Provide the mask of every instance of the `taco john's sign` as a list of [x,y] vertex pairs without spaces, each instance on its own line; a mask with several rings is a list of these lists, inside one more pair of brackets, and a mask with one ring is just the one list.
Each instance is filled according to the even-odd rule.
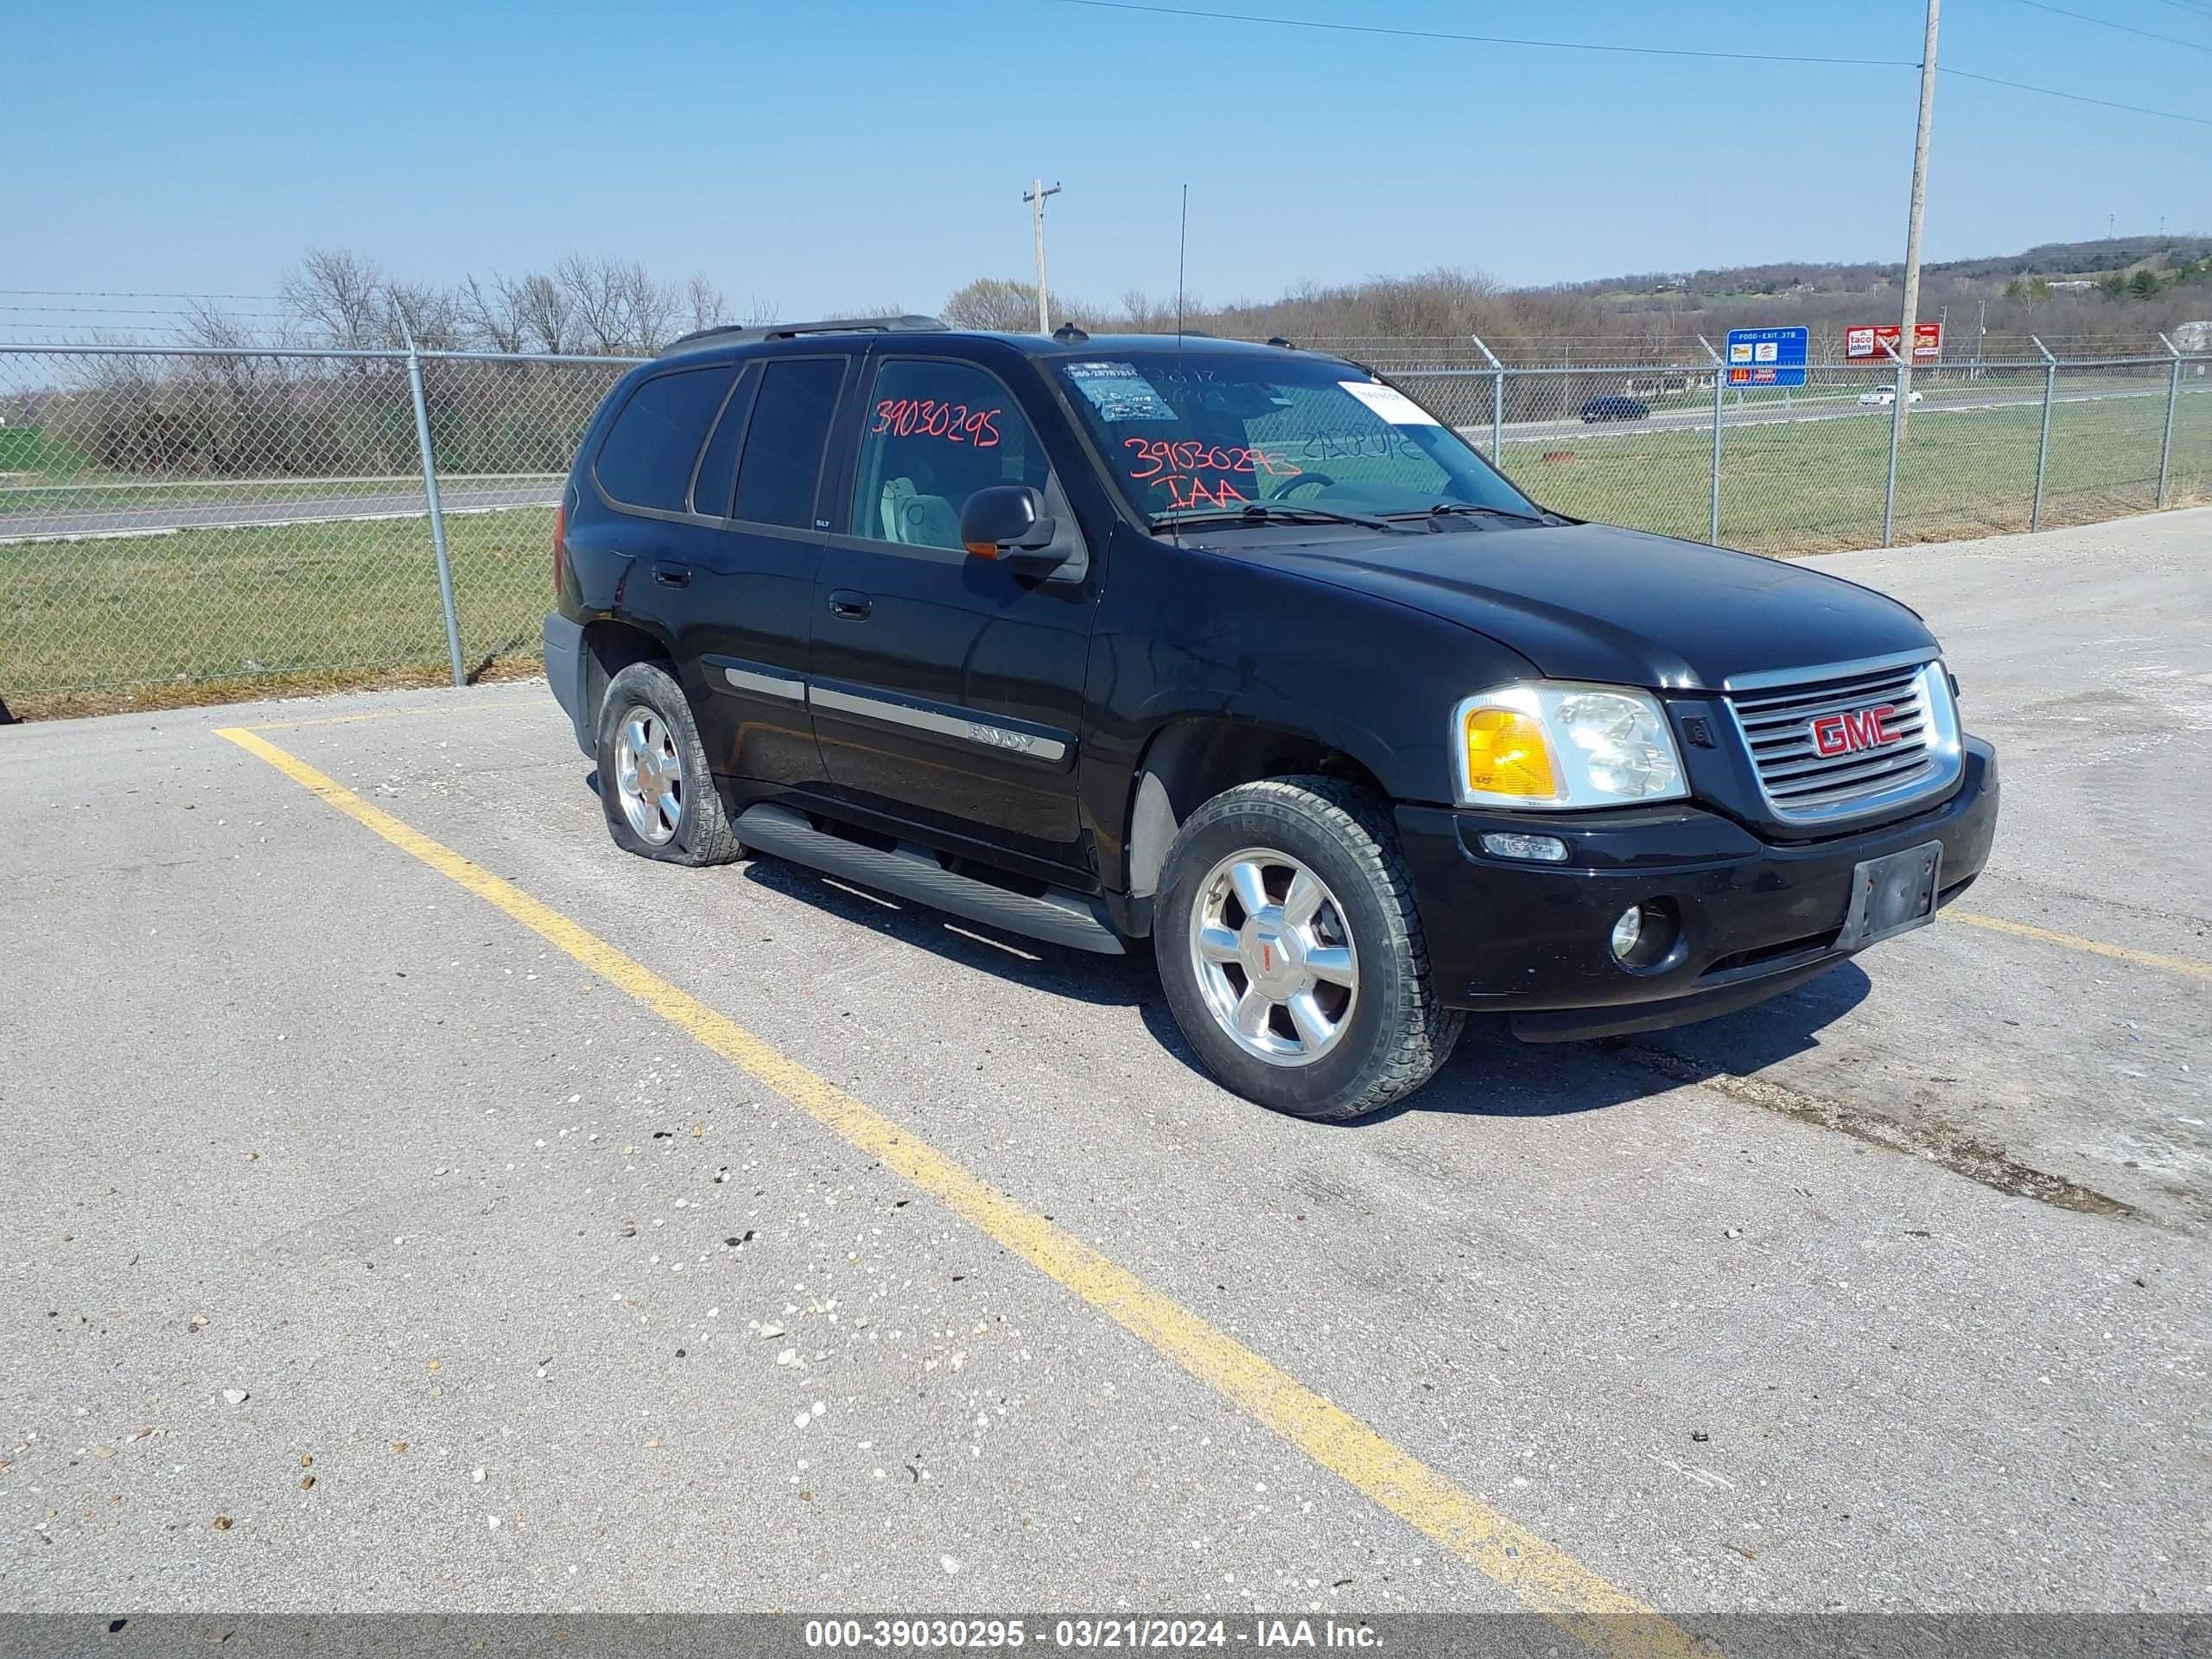
[[[1884,345],[1898,351],[1903,331],[1899,325],[1853,326],[1845,332],[1845,357],[1847,361],[1889,360]],[[1916,364],[1937,361],[1941,356],[1941,324],[1936,322],[1916,322],[1911,358]]]

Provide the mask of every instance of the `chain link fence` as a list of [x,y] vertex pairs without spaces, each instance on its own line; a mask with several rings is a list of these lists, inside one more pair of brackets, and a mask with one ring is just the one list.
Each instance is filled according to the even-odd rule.
[[[18,715],[218,699],[288,689],[482,677],[534,668],[550,586],[551,522],[563,477],[591,411],[632,359],[435,353],[0,346],[0,703]],[[1917,368],[1902,441],[1892,448],[1897,374],[1891,365],[1815,365],[1803,389],[1718,390],[1711,365],[1503,365],[1475,344],[1449,358],[1423,347],[1418,366],[1385,372],[1546,505],[1577,516],[1776,555],[2047,527],[2212,499],[2212,356],[2010,360]]]
[[[0,348],[0,696],[16,714],[200,701],[273,689],[451,677],[456,642],[462,676],[474,678],[534,664],[549,592],[550,528],[562,480],[589,416],[628,360],[429,353]],[[456,628],[449,642],[429,495],[434,478]]]
[[1895,364],[1813,364],[1802,388],[1730,388],[1712,364],[1418,367],[1384,372],[1417,400],[1462,432],[1541,503],[1576,516],[1775,555],[1949,539],[2075,524],[2212,499],[2212,357],[2168,353],[2156,357],[2014,359],[1918,365],[1902,407]]

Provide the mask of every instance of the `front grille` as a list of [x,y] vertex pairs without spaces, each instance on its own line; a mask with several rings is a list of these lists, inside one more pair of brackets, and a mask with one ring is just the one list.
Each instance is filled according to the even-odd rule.
[[[1770,809],[1783,821],[1817,824],[1873,816],[1940,792],[1955,780],[1961,766],[1957,723],[1946,676],[1939,661],[1890,661],[1808,670],[1777,684],[1771,676],[1728,691],[1728,702]],[[1881,724],[1891,742],[1824,754],[1815,739],[1815,725],[1885,706],[1891,710]],[[1834,747],[1837,729],[1827,727]]]

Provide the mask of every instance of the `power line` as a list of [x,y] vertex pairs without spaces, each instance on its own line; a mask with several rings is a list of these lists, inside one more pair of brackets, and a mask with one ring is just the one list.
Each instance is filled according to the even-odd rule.
[[[1868,58],[1722,52],[1497,36],[1293,18],[1142,3],[1138,0],[1059,0],[1059,3],[1135,13],[1398,38],[1619,54],[1783,64],[1918,69],[1917,60]],[[1945,66],[1941,74],[2096,106],[2203,126],[2212,126],[2212,119],[1980,74]]]
[[243,300],[282,302],[286,296],[271,295],[205,293],[185,291],[128,291],[12,289],[0,289],[0,297],[115,298],[153,298],[196,300]]
[[2014,0],[2017,3],[2037,10],[2164,43],[2177,45],[2212,54],[2212,46],[2130,26],[2046,3],[2042,0]]
[[2198,3],[2192,3],[2190,0],[2159,0],[2159,3],[2164,3],[2191,16],[2212,20],[2212,7]]
[[1271,16],[1141,3],[1136,0],[1059,0],[1063,3],[1138,13],[1410,39],[1619,54],[1785,64],[1917,68],[1917,63],[1899,60],[1811,55],[1792,55],[1632,46],[1499,36]]
[[1945,75],[2097,106],[2205,126],[2212,128],[2212,119],[2119,102],[2044,86],[2035,86],[1946,67],[1940,71]]
[[[0,313],[18,313],[44,315],[62,315],[126,317],[132,316],[196,317],[200,315],[192,310],[168,308],[49,306],[35,305],[0,305]],[[292,313],[225,312],[214,315],[219,320],[257,319],[264,320],[297,321]]]

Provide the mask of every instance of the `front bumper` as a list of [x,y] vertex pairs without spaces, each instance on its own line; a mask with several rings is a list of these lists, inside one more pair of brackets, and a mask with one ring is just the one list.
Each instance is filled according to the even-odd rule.
[[[1566,1040],[1661,1028],[1733,1011],[1795,987],[1853,953],[1838,946],[1858,863],[1933,841],[1942,844],[1939,905],[1955,898],[1982,871],[1994,837],[1999,794],[1996,756],[1987,743],[1968,738],[1960,788],[1942,803],[1919,814],[1856,833],[1806,843],[1766,842],[1738,823],[1690,803],[1578,815],[1508,814],[1400,806],[1396,823],[1412,871],[1435,988],[1449,1007],[1511,1014],[1516,1033],[1529,1040]],[[1661,966],[1634,971],[1615,961],[1607,942],[1614,922],[1631,904],[1668,900],[1679,918],[1681,944]],[[1496,859],[1478,849],[1486,830],[1558,835],[1571,846],[1564,866]]]

